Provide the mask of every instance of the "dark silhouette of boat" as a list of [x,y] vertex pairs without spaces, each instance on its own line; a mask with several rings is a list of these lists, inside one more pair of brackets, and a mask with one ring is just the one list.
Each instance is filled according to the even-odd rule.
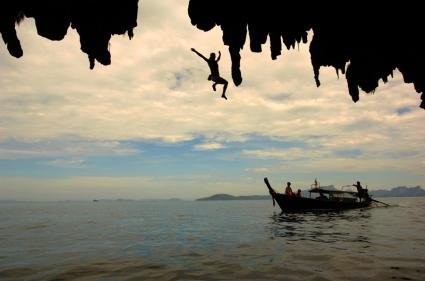
[[271,186],[267,178],[263,179],[268,188],[273,200],[273,204],[274,206],[276,201],[283,212],[292,211],[326,210],[341,210],[361,208],[367,207],[371,205],[372,201],[374,201],[385,204],[385,203],[372,199],[366,192],[364,196],[359,196],[359,193],[354,191],[333,190],[323,189],[317,186],[309,190],[310,197],[305,197],[294,195],[288,195],[276,192]]

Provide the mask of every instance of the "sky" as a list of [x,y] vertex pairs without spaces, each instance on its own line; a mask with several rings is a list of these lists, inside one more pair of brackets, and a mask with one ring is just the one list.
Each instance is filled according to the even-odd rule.
[[[415,92],[412,84],[404,84],[399,72],[386,85],[382,81],[374,94],[362,93],[358,104],[351,101],[344,77],[338,78],[333,68],[322,68],[320,77],[322,85],[316,88],[307,45],[299,45],[272,62],[268,45],[263,45],[263,53],[251,53],[247,44],[242,52],[241,68],[244,81],[238,88],[231,81],[230,56],[221,39],[222,34],[219,26],[208,32],[200,31],[190,24],[186,0],[145,0],[139,6],[138,23],[131,41],[125,36],[114,36],[111,41],[112,64],[106,67],[97,63],[94,70],[90,70],[87,56],[80,51],[78,33],[70,28],[64,40],[56,42],[37,36],[33,19],[26,19],[16,28],[25,55],[18,60],[9,55],[4,44],[0,45],[0,200],[63,200],[128,198],[133,199],[197,198],[219,193],[238,195],[267,194],[262,178],[267,177],[276,189],[281,190],[288,180],[297,188],[308,188],[316,176],[322,185],[342,186],[359,181],[370,190],[387,189],[398,186],[425,186],[425,132],[422,127],[425,111],[419,108],[420,96]],[[215,93],[206,79],[209,73],[206,63],[189,50],[192,46],[205,55],[221,50],[220,73],[229,81],[228,100],[220,99],[221,85]]]

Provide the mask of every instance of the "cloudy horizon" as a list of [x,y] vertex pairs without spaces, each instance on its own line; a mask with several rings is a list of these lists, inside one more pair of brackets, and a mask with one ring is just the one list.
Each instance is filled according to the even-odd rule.
[[[359,180],[371,190],[405,186],[425,186],[425,133],[421,125],[425,116],[425,111],[419,107],[420,99],[412,84],[405,84],[399,72],[385,85],[382,81],[374,94],[361,94],[360,101],[354,104],[349,96],[345,79],[338,79],[334,69],[322,68],[320,76],[322,86],[316,88],[307,45],[301,45],[295,50],[286,51],[275,61],[271,60],[268,44],[260,54],[250,53],[248,44],[242,52],[241,68],[244,80],[241,86],[235,87],[231,81],[229,55],[221,40],[221,31],[219,27],[205,33],[191,26],[187,11],[187,1],[144,1],[139,7],[138,23],[131,41],[125,36],[114,36],[111,40],[112,65],[106,67],[99,64],[91,71],[86,55],[80,51],[79,38],[75,30],[69,29],[66,38],[59,42],[50,41],[37,35],[33,19],[26,19],[16,28],[25,54],[18,60],[9,55],[4,44],[0,44],[0,89],[0,199],[34,200],[101,199],[126,198],[141,199],[174,197],[192,199],[219,193],[240,195],[268,193],[262,178],[269,177],[273,186],[280,189],[287,180],[293,182],[295,187],[308,187],[316,177],[324,185],[343,186]],[[205,55],[221,50],[220,73],[229,81],[228,102],[220,98],[221,86],[214,92],[206,79],[209,72],[206,64],[189,50],[192,46]]]

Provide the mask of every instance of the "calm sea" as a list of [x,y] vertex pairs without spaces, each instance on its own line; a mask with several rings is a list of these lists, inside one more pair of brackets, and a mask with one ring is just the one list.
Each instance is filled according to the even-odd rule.
[[279,208],[273,208],[271,200],[249,201],[213,201],[205,202],[183,201],[118,201],[34,203],[0,203],[0,280],[241,280],[245,279],[258,280],[425,280],[425,198],[387,198],[381,200],[394,205],[390,207],[380,207],[336,213],[326,213],[280,214]]

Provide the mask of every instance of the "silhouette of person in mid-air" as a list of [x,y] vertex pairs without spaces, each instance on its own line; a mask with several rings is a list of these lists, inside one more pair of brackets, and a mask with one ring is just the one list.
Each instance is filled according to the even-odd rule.
[[206,61],[210,69],[211,73],[208,77],[208,80],[215,82],[212,86],[213,90],[216,91],[216,85],[219,84],[223,84],[223,90],[222,95],[221,97],[227,100],[225,93],[228,85],[228,81],[221,77],[220,78],[218,63],[221,57],[221,53],[219,50],[217,60],[215,58],[215,53],[211,53],[209,58],[208,59],[196,50],[193,48],[191,48],[191,51],[195,52],[196,54]]

